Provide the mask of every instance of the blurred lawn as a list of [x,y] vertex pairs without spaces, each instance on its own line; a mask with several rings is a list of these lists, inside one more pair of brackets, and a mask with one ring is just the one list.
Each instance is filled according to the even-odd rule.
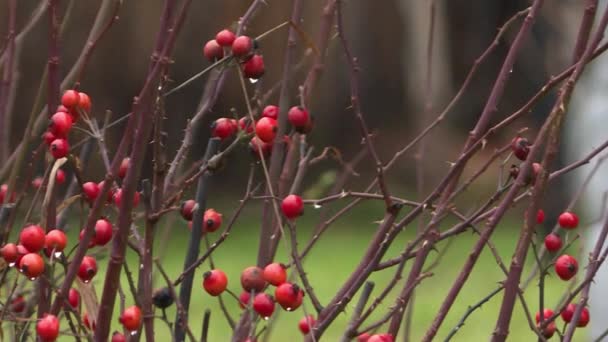
[[[381,219],[382,209],[368,203],[353,211],[349,217],[335,223],[319,241],[303,264],[322,303],[327,303],[360,260],[361,256],[377,225],[373,222]],[[454,279],[457,275],[476,239],[476,235],[465,233],[458,237],[451,245],[431,278],[426,278],[416,290],[412,341],[420,340],[437,312]],[[237,294],[241,291],[239,276],[242,269],[256,263],[260,214],[259,206],[253,205],[244,211],[229,237],[213,256],[217,266],[225,271],[229,278],[229,288]],[[479,301],[497,287],[499,282],[504,278],[493,257],[486,248],[467,284],[462,291],[436,338],[442,341],[461,318],[469,306]],[[201,287],[202,273],[210,267],[206,264],[197,269],[190,311],[191,328],[197,338],[200,334],[203,314],[206,309],[212,310],[209,341],[229,341],[231,334],[229,327],[219,308],[218,300],[207,295]],[[169,240],[156,242],[156,252],[165,249],[161,262],[173,280],[181,273],[187,240],[187,226],[181,218],[169,219],[160,223],[159,230],[169,225]],[[492,333],[502,297],[501,293],[470,316],[452,341],[486,341]],[[301,309],[293,313],[281,312],[279,318],[274,327],[270,341],[284,341],[301,336],[297,328],[297,321],[304,315]],[[512,222],[499,226],[492,239],[508,266],[519,230],[518,223]],[[535,341],[535,336],[530,330],[519,301],[510,328],[509,341]],[[338,341],[358,298],[355,298],[323,337],[322,341]],[[555,277],[548,277],[546,285],[547,289],[545,299],[547,306],[554,306],[560,299],[566,284]],[[315,210],[310,208],[298,222],[298,230],[301,249],[315,224],[317,216]],[[375,273],[372,279],[376,284],[372,299],[394,275],[394,268]],[[417,227],[411,226],[401,235],[389,252],[390,256],[396,256],[412,236]],[[534,313],[538,308],[538,290],[534,283],[526,293],[527,301]],[[170,333],[164,322],[156,320],[156,337],[158,341],[170,341]],[[235,300],[226,295],[225,300],[234,319],[238,321],[239,307]],[[396,294],[392,294],[377,310],[372,320],[385,313],[392,304]],[[104,275],[101,268],[94,281],[99,296]],[[287,262],[286,243],[281,243],[278,261]],[[138,265],[133,252],[128,254],[129,264],[134,273]],[[231,216],[232,209],[219,207],[224,213],[225,222]],[[163,286],[161,275],[155,275],[155,287]],[[584,330],[578,329],[578,341],[584,340]],[[174,307],[166,312],[172,321],[175,313]],[[123,288],[128,292],[128,284],[123,272]],[[309,301],[305,301],[306,308],[309,312],[313,308]],[[404,280],[401,280],[395,293],[399,292]],[[441,251],[446,244],[441,242],[437,247]],[[215,240],[220,233],[213,233],[211,241]],[[103,268],[107,259],[98,263]],[[114,318],[115,329],[120,328]],[[533,263],[529,258],[528,267]]]

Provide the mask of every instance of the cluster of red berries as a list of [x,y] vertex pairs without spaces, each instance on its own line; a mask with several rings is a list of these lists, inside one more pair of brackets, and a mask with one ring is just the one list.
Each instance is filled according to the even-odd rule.
[[[82,195],[84,199],[92,205],[100,194],[105,182],[104,180],[98,183],[90,181],[84,183],[82,186]],[[113,202],[116,207],[120,207],[122,200],[122,188],[116,188],[113,183],[110,189],[110,191],[107,196],[107,200],[108,204]],[[126,175],[130,165],[130,158],[126,157],[121,163],[118,174],[119,178],[123,179]],[[138,207],[140,200],[140,193],[136,191],[133,197],[133,207]]]
[[[575,275],[578,270],[578,263],[576,258],[567,254],[563,254],[556,259],[555,266],[556,274],[563,280],[569,280]],[[567,230],[572,230],[578,228],[579,220],[577,215],[571,212],[566,211],[559,215],[558,219],[558,223],[561,228]],[[560,236],[555,233],[549,233],[544,240],[545,248],[550,252],[555,252],[560,250],[563,244]],[[537,214],[537,223],[541,224],[544,220],[544,212],[540,209]]]
[[89,96],[85,93],[71,89],[65,91],[61,99],[61,104],[57,109],[55,113],[51,116],[49,125],[47,130],[43,135],[43,139],[49,147],[50,153],[57,159],[65,157],[69,152],[70,146],[68,142],[68,135],[74,123],[76,123],[80,116],[80,111],[89,112],[91,108],[91,101]]
[[[215,232],[221,227],[223,215],[212,208],[206,210],[203,216],[203,232]],[[192,200],[188,200],[183,202],[180,208],[180,212],[183,218],[188,221],[188,228],[192,231],[192,222],[194,210],[197,208],[196,201]]]
[[[565,323],[570,323],[573,317],[576,310],[576,304],[570,303],[563,309],[560,315],[562,319]],[[582,309],[579,319],[576,323],[576,327],[586,327],[590,320],[590,315],[588,310],[586,307]],[[542,333],[545,338],[551,338],[554,334],[557,329],[555,321],[552,321],[543,329]],[[554,311],[548,307],[543,310],[543,322],[550,318],[554,315]],[[540,326],[540,312],[537,312],[535,318],[537,325]]]
[[[518,159],[522,161],[526,160],[530,151],[531,143],[525,138],[517,136],[512,141],[510,146],[513,154]],[[532,172],[526,176],[526,184],[534,184],[536,179],[540,172],[542,168],[539,163],[532,163]],[[519,175],[520,167],[516,165],[512,165],[510,169],[510,176],[515,179]]]
[[230,29],[224,29],[216,34],[216,37],[206,43],[203,49],[203,54],[209,61],[214,62],[223,58],[225,53],[230,54],[241,62],[244,76],[251,79],[258,79],[263,76],[265,69],[263,56],[257,52],[257,42],[253,39],[244,35],[237,37]]

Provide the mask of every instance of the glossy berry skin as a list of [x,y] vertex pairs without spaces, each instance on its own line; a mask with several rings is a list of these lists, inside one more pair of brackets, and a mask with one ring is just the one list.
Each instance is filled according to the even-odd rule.
[[[576,305],[572,303],[571,303],[562,311],[561,315],[562,319],[567,323],[571,322],[576,310]],[[577,327],[586,327],[590,320],[590,315],[588,310],[586,307],[582,309],[579,319],[577,323]]]
[[263,274],[264,279],[269,283],[274,286],[278,286],[286,282],[287,278],[287,274],[285,265],[278,263],[272,263],[267,265],[264,269]]
[[269,295],[265,293],[259,293],[254,297],[253,304],[253,308],[258,314],[264,318],[270,317],[274,311],[275,305],[273,298]]
[[203,286],[206,292],[213,296],[218,296],[226,290],[228,281],[226,274],[222,271],[218,269],[214,269],[214,270],[206,272],[203,276]]
[[367,341],[368,342],[394,342],[394,338],[389,334],[375,334],[371,336],[370,337]]
[[370,339],[371,335],[368,333],[361,333],[361,334],[357,336],[357,342],[366,342]]
[[46,342],[51,342],[56,340],[59,335],[59,321],[55,315],[46,314],[43,318],[38,321],[36,325],[36,330],[37,334],[41,341]]
[[[549,318],[554,314],[553,310],[549,308],[545,308],[543,311],[543,321],[545,321]],[[535,320],[538,325],[540,322],[540,312],[537,312],[535,316]]]
[[98,184],[94,182],[87,182],[83,184],[82,188],[85,199],[91,203],[94,202],[99,195],[100,193],[100,188]]
[[31,253],[24,255],[21,259],[19,263],[19,268],[22,273],[26,276],[31,279],[37,277],[44,272],[45,266],[44,262],[42,258],[39,254],[35,253]]
[[140,308],[136,306],[132,306],[125,309],[121,315],[119,321],[127,331],[133,331],[138,330],[141,325],[142,319],[142,314]]
[[260,140],[267,143],[272,143],[276,135],[277,127],[277,121],[273,119],[267,117],[263,117],[255,124],[255,131]]
[[185,200],[181,205],[180,209],[180,213],[185,220],[190,221],[191,221],[193,217],[193,213],[196,202],[195,200]]
[[315,316],[309,315],[307,316],[306,316],[301,319],[300,320],[298,324],[299,329],[302,333],[302,334],[306,335],[310,332],[310,328],[314,325],[316,321],[314,317]]
[[537,212],[537,221],[536,219],[537,224],[542,224],[544,222],[545,218],[545,214],[543,210],[541,209],[540,208]]
[[295,106],[290,108],[288,112],[288,119],[291,125],[297,128],[303,128],[309,123],[310,117],[307,110],[299,106]]
[[164,309],[169,307],[174,303],[174,299],[169,288],[165,287],[155,291],[152,298],[153,302],[153,304],[157,307],[161,309]]
[[8,264],[16,263],[19,258],[19,255],[17,246],[13,243],[6,243],[0,250],[0,254],[3,258]]
[[236,37],[236,36],[232,31],[228,29],[224,29],[216,34],[215,40],[219,45],[224,47],[228,47],[232,46],[233,43]]
[[[95,238],[94,235],[88,244],[88,248],[92,248],[95,247]],[[84,237],[85,230],[84,229],[80,231],[79,236],[79,241],[82,241]]]
[[50,144],[49,149],[51,154],[55,159],[59,159],[67,156],[69,152],[70,147],[69,144],[66,139],[58,138],[60,139],[56,139]]
[[554,321],[552,322],[551,322],[546,326],[542,332],[543,336],[548,339],[552,337],[557,329],[556,323]]
[[60,169],[58,169],[56,175],[55,180],[57,185],[58,184],[64,184],[66,179],[66,176],[64,171]]
[[121,164],[119,169],[118,176],[122,179],[124,179],[126,176],[128,169],[130,165],[130,159],[128,156],[121,161]]
[[72,288],[69,290],[68,297],[68,303],[69,301],[71,307],[75,309],[78,308],[80,301],[80,295],[78,291],[76,289]]
[[211,208],[205,211],[203,219],[204,229],[204,231],[209,232],[213,232],[217,231],[220,227],[222,223],[222,214],[218,213],[218,212]]
[[279,107],[275,105],[268,105],[263,109],[262,113],[262,117],[267,117],[276,120],[278,120],[279,112]]
[[253,47],[253,43],[251,38],[247,36],[240,36],[236,38],[235,38],[232,44],[232,54],[237,57],[240,57],[248,55],[251,51]]
[[248,292],[254,291],[255,292],[261,292],[266,285],[266,281],[264,279],[264,271],[260,268],[255,266],[251,266],[246,268],[242,271],[240,281],[241,279],[241,284],[244,290]]
[[548,251],[553,252],[558,251],[562,246],[562,241],[559,235],[552,233],[551,233],[546,236],[544,241],[545,247]]
[[555,270],[557,274],[562,280],[566,281],[572,278],[577,272],[578,268],[578,264],[576,259],[570,255],[564,254],[557,259],[555,263]]
[[86,283],[90,282],[92,278],[96,275],[97,271],[97,266],[95,258],[90,256],[85,256],[83,259],[78,271],[78,276],[82,281]]
[[93,238],[94,244],[98,246],[103,246],[107,244],[112,239],[113,231],[113,226],[108,220],[104,219],[96,220],[95,229],[95,234]]
[[247,117],[241,117],[238,122],[238,126],[240,130],[245,131],[245,133],[249,134],[254,132],[254,128],[250,121],[251,120]]
[[284,215],[289,219],[294,219],[301,215],[302,215],[304,207],[303,206],[303,202],[300,196],[292,194],[284,198],[281,204],[281,208]]
[[525,138],[520,137],[516,137],[512,140],[511,147],[512,151],[515,156],[521,161],[525,161],[529,153],[530,149],[530,145],[529,141]]
[[275,298],[277,302],[281,305],[281,307],[287,311],[293,311],[297,309],[302,303],[304,293],[297,285],[290,283],[286,282],[276,288],[275,293]]
[[48,232],[45,237],[45,248],[52,251],[53,250],[56,252],[60,252],[64,250],[67,244],[67,237],[63,231],[55,229]]
[[26,302],[24,297],[22,295],[18,295],[11,300],[9,308],[11,312],[18,313],[19,313],[23,312],[26,306]]
[[[114,195],[116,191],[116,188],[112,186],[110,186],[110,191],[108,191],[107,196],[107,203],[112,203]],[[105,182],[106,181],[102,181],[97,184],[98,189],[100,194],[102,189],[103,189]]]
[[86,93],[82,92],[81,92],[78,93],[79,97],[79,100],[78,107],[85,111],[86,112],[90,112],[92,106],[90,97]]
[[579,221],[578,217],[576,214],[569,212],[565,212],[561,214],[560,215],[558,219],[558,223],[562,228],[570,230],[573,229],[577,228]]
[[212,136],[220,138],[222,141],[232,136],[236,131],[237,127],[233,124],[231,120],[227,118],[219,118],[211,125],[212,131]]
[[117,331],[114,331],[113,336],[112,334],[111,342],[126,342],[126,337],[121,333]]
[[61,100],[61,104],[67,108],[70,109],[74,108],[79,105],[80,97],[79,93],[77,91],[73,90],[66,90],[62,96]]
[[34,225],[30,225],[23,228],[19,236],[19,241],[28,251],[33,253],[40,251],[45,245],[45,241],[46,237],[45,232],[40,226]]
[[[122,189],[118,189],[113,195],[113,199],[115,206],[119,208],[120,207],[123,195],[122,193]],[[133,199],[133,207],[137,207],[140,201],[140,193],[136,191],[134,194]]]
[[42,138],[47,145],[50,146],[53,141],[57,138],[54,134],[49,131],[45,131],[47,132],[43,133]]
[[257,159],[261,158],[260,157],[260,150],[261,148],[262,157],[263,155],[264,159],[268,158],[271,154],[272,150],[272,143],[267,143],[263,141],[256,136],[253,136],[249,144],[249,148],[253,157]]
[[248,306],[251,298],[251,294],[250,293],[246,291],[242,291],[240,295],[239,296],[239,303],[240,307],[244,309],[244,308]]
[[50,132],[57,137],[66,137],[71,129],[73,124],[72,118],[68,113],[64,112],[57,112],[52,115],[50,120],[49,127]]
[[205,45],[203,49],[203,54],[210,62],[214,62],[223,58],[224,54],[222,47],[220,46],[216,40],[209,40]]
[[255,54],[242,65],[243,73],[246,78],[254,79],[258,79],[262,77],[265,72],[265,66],[263,56]]

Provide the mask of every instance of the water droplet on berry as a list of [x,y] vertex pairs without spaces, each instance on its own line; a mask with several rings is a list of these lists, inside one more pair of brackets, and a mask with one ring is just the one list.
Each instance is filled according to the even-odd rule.
[[252,84],[253,84],[257,83],[259,79],[249,78],[249,82]]
[[32,281],[36,280],[38,278],[36,277],[30,277],[29,280]]
[[318,204],[319,203],[314,203],[313,206],[315,209],[319,209],[322,208],[322,205]]
[[270,320],[269,319],[269,318],[270,317],[266,316],[262,318],[266,321]]
[[133,336],[135,336],[137,334],[137,330],[132,330],[134,331],[130,331],[130,335]]
[[54,254],[55,258],[60,258],[62,256],[62,252],[55,252]]
[[13,267],[17,264],[15,262],[11,262],[10,264],[9,262],[9,267]]
[[287,312],[294,310],[290,307],[289,307],[285,309],[287,310],[285,311],[289,311]]
[[83,282],[86,284],[90,283],[90,280],[84,280]]

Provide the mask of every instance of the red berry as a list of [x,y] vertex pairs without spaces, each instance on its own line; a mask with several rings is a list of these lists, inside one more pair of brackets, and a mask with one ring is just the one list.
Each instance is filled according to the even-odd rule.
[[371,336],[369,333],[361,333],[357,338],[357,342],[368,342]]
[[57,184],[61,184],[65,183],[66,178],[64,170],[58,169],[56,175],[55,180]]
[[78,308],[80,301],[80,295],[78,291],[76,289],[72,288],[69,290],[68,297],[68,301],[72,308],[76,309],[77,308]]
[[49,148],[52,156],[56,159],[59,159],[67,156],[69,152],[70,147],[69,144],[66,139],[64,139],[58,138],[60,139],[55,139],[51,144]]
[[[114,203],[116,207],[120,207],[121,202],[122,198],[122,188],[120,188],[114,193],[113,197]],[[134,194],[133,199],[133,207],[137,207],[140,201],[140,193],[136,191]]]
[[247,291],[242,291],[240,295],[239,296],[239,304],[241,308],[244,308],[248,306],[250,301],[251,296],[249,292]]
[[546,236],[544,241],[546,249],[551,252],[553,252],[557,251],[561,248],[562,244],[562,242],[560,236],[556,234],[552,233],[551,233]]
[[28,251],[32,253],[40,251],[45,245],[45,232],[40,226],[34,225],[29,225],[22,229],[21,233],[20,231],[19,241]]
[[[6,198],[7,196],[8,189],[8,185],[7,184],[3,184],[1,185],[0,186],[0,204],[2,204]],[[12,192],[12,194],[10,197],[10,201],[13,202],[14,202],[16,197],[14,192]]]
[[[548,317],[549,318],[554,314],[553,310],[549,308],[545,308],[543,311],[543,321],[546,321]],[[537,324],[540,322],[540,312],[537,312],[535,316],[535,320]]]
[[293,106],[288,112],[288,119],[291,125],[297,128],[303,128],[306,126],[310,119],[310,117],[307,110],[303,108],[298,106]]
[[77,91],[73,90],[69,90],[65,91],[61,99],[61,104],[67,108],[70,109],[75,107],[79,105],[80,97],[79,93]]
[[94,202],[99,195],[100,191],[100,188],[98,184],[93,182],[85,182],[82,187],[85,198],[91,203]]
[[278,263],[271,263],[264,268],[263,274],[265,281],[275,286],[279,286],[287,280],[287,274],[285,269],[285,265]]
[[277,121],[273,119],[266,117],[262,117],[256,124],[255,129],[256,135],[264,142],[269,143],[273,142],[276,135],[277,127]]
[[232,45],[236,37],[234,33],[228,29],[225,29],[217,33],[215,39],[219,45],[223,46],[228,47]]
[[576,214],[569,212],[565,212],[559,215],[558,222],[560,226],[561,227],[565,229],[574,229],[578,226],[579,220]]
[[393,342],[394,340],[391,334],[375,334],[371,336],[370,336],[367,342]]
[[512,140],[511,147],[514,155],[519,159],[523,161],[525,161],[529,153],[530,149],[530,144],[528,140],[524,138],[520,137],[516,137]]
[[248,117],[243,117],[239,119],[238,124],[239,129],[243,130],[244,131],[249,134],[249,133],[253,133],[254,129],[254,128],[250,121]]
[[50,121],[49,126],[49,130],[54,136],[59,137],[66,137],[71,129],[73,124],[73,119],[68,113],[64,112],[57,112],[52,115]]
[[306,316],[301,319],[300,320],[298,324],[299,330],[303,333],[301,334],[307,335],[310,331],[311,327],[315,324],[316,321],[314,317],[315,316],[309,315],[307,316]]
[[278,120],[279,112],[279,107],[274,105],[269,105],[264,108],[262,113],[262,117],[267,117],[276,120]]
[[50,131],[46,131],[42,136],[43,139],[46,144],[50,146],[53,141],[56,140],[57,137],[52,133]]
[[19,255],[17,246],[13,243],[6,243],[0,250],[0,254],[3,258],[8,264],[16,263],[19,258]]
[[33,188],[37,189],[41,187],[43,183],[43,178],[41,177],[37,177],[32,180],[31,184]]
[[552,337],[557,329],[556,325],[555,321],[551,322],[546,326],[542,332],[543,336],[548,339]]
[[29,278],[35,278],[44,272],[45,266],[44,262],[42,258],[39,254],[35,253],[28,253],[22,257],[19,263],[19,268],[21,272]]
[[211,125],[212,131],[212,137],[218,137],[222,140],[226,139],[233,135],[236,131],[237,127],[235,127],[230,119],[224,118],[219,118]]
[[303,214],[303,202],[300,196],[292,194],[284,198],[281,205],[282,210],[284,215],[289,219],[294,219]]
[[265,72],[265,68],[263,56],[255,54],[249,59],[243,63],[243,73],[246,78],[254,79],[258,79],[262,77]]
[[282,308],[288,311],[292,311],[297,309],[302,303],[304,293],[297,285],[290,283],[286,282],[276,288],[275,295],[276,301],[280,304]]
[[268,158],[270,156],[272,149],[272,143],[267,143],[263,141],[256,136],[253,136],[249,144],[249,147],[252,154],[254,158],[259,159],[260,155],[259,150],[261,149],[262,154],[264,158]]
[[219,59],[223,58],[224,53],[222,48],[218,43],[216,40],[209,40],[205,45],[203,49],[203,54],[210,62],[214,62]]
[[113,229],[113,225],[107,220],[102,218],[96,221],[95,228],[95,234],[92,241],[93,241],[94,245],[100,246],[104,246],[112,239]]
[[87,329],[92,330],[94,331],[96,327],[96,322],[92,322],[92,325],[89,319],[88,313],[84,313],[82,320],[84,325]]
[[576,309],[576,305],[572,303],[571,303],[567,305],[567,306],[560,314],[563,320],[567,323],[571,322],[572,319],[575,311]]
[[14,312],[15,313],[19,313],[23,312],[26,306],[26,302],[23,296],[19,295],[17,296],[11,300],[10,305],[10,311]]
[[[111,186],[110,189],[110,190],[107,194],[107,203],[111,203],[113,201],[113,197],[116,191],[115,187]],[[99,190],[100,193],[105,183],[105,181],[100,181],[97,186]]]
[[92,278],[96,275],[97,271],[97,266],[95,258],[90,256],[84,256],[84,257],[78,271],[78,276],[82,281],[86,283],[90,282]]
[[208,293],[212,296],[218,296],[226,290],[227,286],[227,282],[228,282],[226,274],[222,271],[218,269],[214,269],[214,270],[204,273],[203,278],[204,278],[203,282],[203,286],[207,293]]
[[125,309],[119,319],[119,321],[127,331],[132,331],[138,330],[141,325],[141,318],[142,314],[140,308],[136,306],[132,306]]
[[121,333],[115,330],[112,336],[111,342],[126,342],[126,338],[125,338],[124,334]]
[[187,200],[182,203],[180,210],[180,212],[183,218],[188,221],[191,221],[193,217],[193,213],[195,205],[196,205],[196,201],[192,200]]
[[49,231],[46,235],[45,240],[45,247],[50,250],[54,250],[56,252],[60,252],[64,250],[67,244],[67,238],[64,232],[57,229]]
[[[576,310],[576,305],[572,303],[571,303],[562,311],[561,315],[562,319],[567,323],[571,322],[572,319]],[[579,319],[577,323],[577,327],[584,327],[588,324],[590,320],[590,316],[589,312],[587,308],[583,308],[580,315]]]
[[204,231],[209,232],[213,232],[217,231],[220,227],[222,223],[222,214],[218,213],[218,212],[211,208],[205,211],[203,219],[204,227]]
[[37,322],[36,327],[36,331],[39,338],[44,342],[51,342],[56,340],[59,334],[59,321],[55,315],[45,314],[45,316]]
[[545,214],[543,210],[541,209],[540,208],[537,212],[537,224],[542,224],[544,222],[545,218]]
[[265,293],[259,293],[254,297],[253,304],[253,309],[261,316],[266,319],[271,316],[274,311],[275,305],[273,298],[269,295]]
[[130,159],[131,158],[127,157],[123,159],[120,165],[118,176],[122,179],[124,179],[127,173],[127,171],[130,165]]
[[239,57],[244,56],[249,54],[252,49],[253,45],[252,39],[250,37],[246,36],[240,36],[236,38],[235,38],[232,44],[232,54],[235,56]]
[[557,259],[555,265],[555,270],[557,274],[561,279],[566,281],[572,278],[577,272],[578,268],[578,264],[576,259],[570,255],[564,254]]
[[[88,248],[93,248],[95,245],[95,236],[93,236],[93,238],[89,241],[88,246]],[[82,241],[83,239],[85,230],[84,229],[80,231],[79,236],[79,241]]]
[[266,281],[264,279],[264,271],[260,268],[255,266],[251,266],[244,269],[241,274],[241,284],[244,290],[250,292],[250,291],[261,292],[266,285]]
[[91,100],[87,93],[81,92],[78,93],[79,97],[79,102],[78,106],[83,110],[88,113],[91,109]]

